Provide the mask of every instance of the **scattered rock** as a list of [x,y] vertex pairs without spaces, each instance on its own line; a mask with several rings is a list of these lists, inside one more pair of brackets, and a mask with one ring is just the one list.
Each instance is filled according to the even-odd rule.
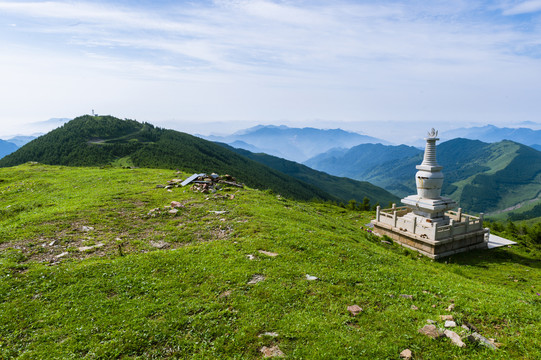
[[164,241],[151,241],[150,244],[151,246],[159,249],[163,249],[169,247],[169,243],[168,243]]
[[219,215],[227,213],[227,211],[209,211],[209,212]]
[[427,319],[427,323],[430,324],[436,324],[436,321],[429,319]]
[[490,343],[491,343],[498,348],[501,346],[501,343],[498,343],[494,340],[496,339],[490,338],[488,339]]
[[172,201],[171,203],[171,207],[174,208],[182,208],[185,206],[180,203],[181,202],[176,201]]
[[440,319],[445,321],[449,320],[450,321],[454,320],[452,315],[440,315]]
[[176,214],[178,211],[178,209],[176,208],[174,208],[170,210],[167,212],[171,214]]
[[400,357],[401,359],[410,360],[412,358],[412,354],[411,350],[407,349],[405,349],[400,353]]
[[260,352],[262,352],[265,358],[274,357],[280,357],[284,356],[284,354],[279,348],[276,344],[275,346],[268,348],[270,347],[263,346],[260,350]]
[[441,330],[439,329],[434,325],[425,325],[425,326],[417,331],[422,334],[423,334],[432,338],[438,338],[442,336],[443,336],[443,334]]
[[352,306],[348,306],[347,309],[353,316],[355,316],[363,311],[363,310],[360,306],[356,305],[350,305]]
[[408,299],[413,299],[413,295],[401,294],[400,297]]
[[249,254],[245,256],[250,260],[254,260],[255,258],[255,256],[251,254]]
[[229,290],[225,291],[219,295],[219,298],[223,298],[227,297],[232,294],[232,290]]
[[392,243],[388,241],[384,240],[381,240],[381,243],[388,244],[388,245],[392,245]]
[[94,230],[94,228],[90,226],[82,226],[80,229],[80,231],[84,232],[88,232]]
[[50,242],[49,245],[50,246],[54,246],[56,244],[56,240],[54,240]]
[[91,246],[86,246],[80,247],[77,249],[81,252],[87,251],[90,250],[97,248],[103,247],[105,245],[102,243],[98,243],[98,244]]
[[65,256],[69,254],[68,252],[64,252],[60,254],[55,256],[55,258],[60,258]]
[[456,327],[456,322],[454,321],[447,320],[446,322],[445,320],[445,325],[443,325],[447,328],[452,327]]
[[306,279],[310,281],[314,281],[319,279],[317,277],[306,274]]
[[466,325],[471,331],[475,332],[479,332],[479,331],[475,326],[470,323],[466,321],[465,323],[464,321],[464,325]]
[[460,347],[464,347],[466,346],[464,342],[463,342],[458,334],[454,332],[449,330],[445,330],[444,333],[444,335],[450,339],[455,345]]
[[156,185],[156,188],[165,188],[165,186],[160,184]]
[[496,350],[497,348],[496,346],[487,339],[478,333],[476,332],[475,332],[467,337],[470,342],[477,342],[490,348]]
[[449,310],[449,312],[453,310],[454,310],[455,306],[455,304],[451,304],[447,309],[448,312]]
[[274,332],[267,332],[263,333],[257,336],[259,337],[260,337],[260,338],[264,336],[273,337],[278,337],[279,335],[278,333]]
[[247,284],[251,285],[253,284],[257,284],[257,283],[262,281],[265,280],[265,276],[263,275],[255,274],[257,275],[253,275],[251,279]]
[[411,309],[414,310],[418,310],[418,307],[414,305],[411,305]]
[[280,254],[275,253],[262,250],[259,250],[259,253],[272,257],[275,257],[279,255]]
[[229,198],[232,200],[235,199],[235,195],[233,194],[231,194]]
[[463,325],[460,326],[465,330],[469,331],[470,330],[467,326],[463,324]]

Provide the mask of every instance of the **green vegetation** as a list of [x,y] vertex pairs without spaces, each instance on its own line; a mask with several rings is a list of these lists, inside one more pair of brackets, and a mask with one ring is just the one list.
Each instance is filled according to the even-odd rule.
[[384,203],[399,203],[400,199],[396,196],[383,189],[373,185],[367,182],[354,180],[349,178],[333,176],[326,173],[314,170],[304,165],[277,157],[261,153],[256,154],[242,149],[236,149],[223,144],[223,146],[227,147],[241,155],[265,165],[271,168],[291,176],[304,182],[315,186],[334,196],[342,201],[354,200],[361,203],[366,197],[373,203],[379,202]]
[[[231,358],[242,359],[261,358],[260,347],[277,345],[289,359],[365,358],[370,359],[397,358],[402,349],[409,348],[417,359],[537,359],[541,357],[541,287],[540,253],[530,243],[518,237],[519,245],[461,255],[435,262],[393,244],[387,244],[364,229],[374,213],[354,211],[324,203],[292,201],[275,193],[250,189],[226,188],[211,195],[194,192],[188,188],[160,189],[155,186],[192,173],[158,169],[82,168],[27,164],[0,171],[0,358],[41,359],[76,358],[196,358],[200,359]],[[467,348],[458,348],[445,338],[434,340],[418,333],[428,319],[437,320],[450,313],[460,325],[467,321],[477,327],[481,334],[502,344],[497,351],[467,342]],[[353,317],[346,308],[357,303],[364,311]],[[177,213],[169,213],[171,200],[182,204]],[[248,284],[255,274],[264,276],[263,282]],[[275,257],[264,255],[260,250],[277,253]],[[306,275],[316,276],[318,280],[308,282]],[[451,304],[456,305],[452,311],[445,310]],[[465,334],[466,330],[455,328],[458,333]],[[278,336],[263,335],[274,331]]]
[[538,251],[541,250],[541,222],[538,221],[529,226],[525,223],[519,224],[515,224],[514,222],[510,221],[506,223],[485,221],[485,225],[490,228],[493,233],[500,235],[506,238],[516,239],[522,243],[527,245],[528,248],[532,248]]

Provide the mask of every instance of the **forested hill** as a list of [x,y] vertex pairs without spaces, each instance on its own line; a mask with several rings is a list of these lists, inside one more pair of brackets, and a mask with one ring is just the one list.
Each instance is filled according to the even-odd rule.
[[110,116],[94,116],[86,115],[77,118],[50,132],[32,141],[6,157],[0,159],[0,167],[14,166],[31,161],[52,165],[81,166],[101,166],[111,164],[115,162],[138,167],[181,169],[185,171],[230,174],[248,186],[260,189],[269,189],[288,197],[301,200],[319,199],[337,201],[342,200],[318,188],[256,162],[214,143],[181,132],[159,128],[147,123],[142,123],[132,120],[123,120]]
[[244,156],[291,176],[310,184],[314,185],[333,195],[346,201],[353,200],[359,203],[364,202],[366,197],[370,200],[370,204],[374,205],[379,202],[382,206],[386,206],[390,203],[399,203],[400,199],[386,190],[376,186],[368,182],[355,180],[345,177],[339,177],[315,170],[307,166],[291,161],[263,153],[255,153],[242,149],[235,149],[225,144],[221,144]]

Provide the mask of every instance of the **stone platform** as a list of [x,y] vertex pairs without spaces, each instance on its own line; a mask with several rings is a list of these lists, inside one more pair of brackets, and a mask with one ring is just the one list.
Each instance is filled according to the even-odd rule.
[[374,232],[380,235],[386,235],[403,246],[415,250],[428,257],[436,259],[471,250],[487,248],[488,236],[488,229],[482,228],[482,217],[477,217],[452,211],[446,212],[444,216],[449,219],[449,225],[441,225],[437,222],[431,223],[422,218],[413,216],[411,208],[405,207],[395,207],[381,210],[378,206],[376,214],[376,219],[372,221]]

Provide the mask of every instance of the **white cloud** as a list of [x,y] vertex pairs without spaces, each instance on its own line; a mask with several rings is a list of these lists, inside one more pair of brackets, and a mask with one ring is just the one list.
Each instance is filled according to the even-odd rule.
[[530,1],[525,1],[515,5],[503,11],[504,16],[505,15],[515,15],[531,13],[537,12],[541,11],[541,0],[528,0]]
[[189,119],[204,122],[213,120],[308,121],[319,119],[351,121],[366,120],[404,120],[475,118],[481,116],[494,119],[540,113],[541,107],[532,95],[540,92],[540,62],[526,51],[539,39],[510,22],[499,22],[475,15],[484,11],[480,6],[467,1],[409,2],[356,2],[242,0],[183,4],[150,9],[81,1],[14,2],[0,1],[0,20],[7,24],[18,23],[18,27],[6,27],[0,35],[5,50],[0,53],[0,78],[4,79],[0,93],[7,101],[0,120],[47,113],[34,121],[49,117],[71,117],[88,108],[143,120]]

